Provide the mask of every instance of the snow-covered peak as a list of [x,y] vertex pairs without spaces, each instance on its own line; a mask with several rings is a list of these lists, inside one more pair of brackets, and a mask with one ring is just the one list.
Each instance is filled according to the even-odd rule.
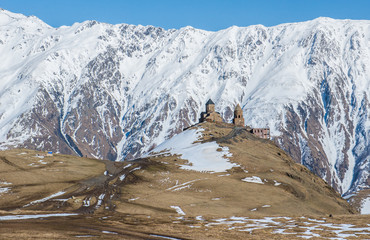
[[8,25],[13,22],[16,21],[27,19],[27,17],[25,15],[11,12],[4,9],[0,9],[0,26],[4,25]]
[[[216,104],[216,110],[230,123],[235,104],[239,103],[243,110],[246,123],[252,127],[269,127],[277,142],[293,156],[296,161],[300,161],[345,193],[351,186],[359,186],[366,183],[366,171],[361,164],[368,161],[369,132],[370,66],[370,21],[337,20],[322,18],[300,23],[291,23],[270,27],[259,25],[244,27],[233,27],[215,32],[201,30],[190,27],[166,30],[159,27],[122,24],[113,25],[94,21],[88,21],[58,28],[51,28],[34,18],[10,13],[4,10],[0,14],[0,21],[10,25],[0,25],[0,142],[2,148],[13,146],[24,146],[102,158],[120,160],[138,157],[185,128],[197,122],[207,100],[211,97]],[[364,176],[357,182],[351,177]]]
[[27,30],[36,30],[38,29],[32,29],[36,27],[45,28],[51,28],[50,26],[35,16],[26,16],[22,14],[18,13],[14,13],[6,10],[4,9],[0,9],[0,27],[3,26],[16,26],[26,28],[32,28]]

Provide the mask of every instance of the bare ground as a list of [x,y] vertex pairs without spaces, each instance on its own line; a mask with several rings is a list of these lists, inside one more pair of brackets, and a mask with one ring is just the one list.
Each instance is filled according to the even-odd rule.
[[[315,239],[335,238],[352,239],[370,239],[370,215],[360,215],[328,185],[302,165],[297,164],[271,141],[256,138],[241,128],[234,128],[226,124],[216,125],[207,123],[200,126],[205,129],[202,141],[215,141],[221,146],[227,146],[232,154],[230,161],[239,165],[223,173],[216,173],[181,170],[179,165],[188,163],[179,157],[166,154],[136,161],[119,163],[64,155],[42,156],[46,154],[29,150],[17,149],[0,152],[0,239],[71,239],[84,237],[100,239],[301,239],[306,236]],[[25,220],[1,220],[1,216],[16,215],[50,214],[51,213],[77,213],[78,215],[63,217],[47,217]],[[262,180],[262,184],[245,182],[240,180],[255,176]]]

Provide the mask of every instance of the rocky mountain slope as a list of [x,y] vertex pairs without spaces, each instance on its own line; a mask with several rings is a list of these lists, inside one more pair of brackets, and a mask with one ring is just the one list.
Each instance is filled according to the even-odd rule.
[[302,163],[336,188],[339,192],[349,194],[369,187],[370,149],[369,139],[370,53],[370,22],[319,18],[312,21],[267,27],[259,25],[241,28],[233,27],[217,32],[210,32],[187,27],[177,30],[166,30],[151,26],[113,25],[90,21],[54,29],[35,17],[28,17],[1,9],[0,15],[0,145],[2,149],[21,147],[116,160],[132,159],[140,156],[183,129],[197,122],[205,102],[211,97],[226,122],[230,122],[234,106],[238,103],[242,106],[246,123],[253,127],[270,127],[274,140],[298,162]]

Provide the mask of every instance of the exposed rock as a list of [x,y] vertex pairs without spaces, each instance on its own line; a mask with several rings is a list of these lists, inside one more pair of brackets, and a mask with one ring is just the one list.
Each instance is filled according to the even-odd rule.
[[368,53],[369,21],[336,20],[323,18],[301,23],[285,24],[273,27],[253,26],[243,28],[233,27],[217,32],[209,32],[191,28],[176,30],[166,30],[150,26],[112,25],[91,21],[57,29],[52,28],[34,17],[30,18],[3,10],[0,31],[0,60],[2,64],[0,68],[0,148],[24,147],[70,154],[86,155],[101,159],[122,160],[136,158],[177,133],[197,122],[205,102],[211,97],[218,106],[215,110],[220,113],[225,121],[232,122],[234,104],[241,103],[246,123],[252,127],[269,127],[276,142],[290,154],[296,162],[300,162],[324,179],[342,193],[348,193],[369,187],[368,181],[370,164],[369,121],[369,88],[370,57]]

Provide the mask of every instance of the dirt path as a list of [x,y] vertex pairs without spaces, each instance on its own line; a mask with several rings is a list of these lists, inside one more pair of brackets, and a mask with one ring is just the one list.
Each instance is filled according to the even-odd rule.
[[13,167],[19,170],[25,171],[27,169],[25,169],[10,161],[5,157],[4,156],[0,156],[0,160],[4,162],[4,163]]

